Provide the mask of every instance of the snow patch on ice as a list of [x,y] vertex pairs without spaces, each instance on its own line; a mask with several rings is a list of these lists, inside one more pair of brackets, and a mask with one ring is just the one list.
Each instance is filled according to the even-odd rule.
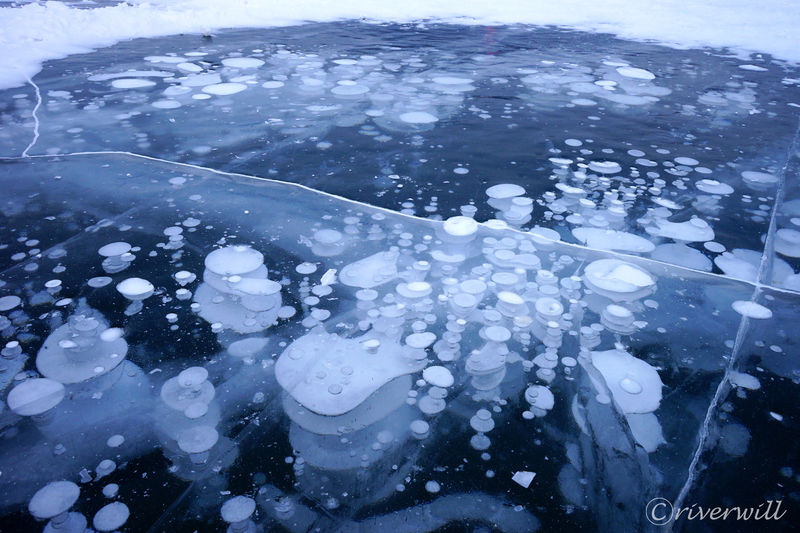
[[[95,9],[77,9],[60,2],[35,3],[0,10],[0,49],[4,50],[4,60],[0,66],[0,89],[18,86],[39,72],[44,61],[81,53],[129,39],[154,37],[185,33],[207,33],[223,28],[283,26],[350,19],[405,23],[422,20],[480,25],[496,25],[520,23],[557,26],[587,31],[611,32],[622,38],[656,41],[679,48],[706,46],[728,47],[743,57],[754,51],[769,53],[781,60],[800,62],[800,48],[793,37],[800,22],[800,13],[791,2],[771,0],[755,3],[744,0],[712,0],[691,4],[675,0],[653,0],[646,10],[632,9],[627,0],[606,0],[602,2],[572,0],[556,3],[540,1],[502,0],[492,3],[463,0],[388,2],[329,2],[322,0],[299,0],[292,2],[273,0],[233,0],[221,4],[215,0],[155,0],[150,2],[133,2]],[[652,73],[631,67],[626,73],[642,77]],[[186,59],[166,56],[166,60],[182,62]],[[236,58],[235,64],[249,58]]]

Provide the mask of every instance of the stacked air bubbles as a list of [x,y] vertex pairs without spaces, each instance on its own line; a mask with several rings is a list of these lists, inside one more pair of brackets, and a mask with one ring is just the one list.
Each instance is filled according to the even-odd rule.
[[82,514],[75,512],[68,512],[77,500],[80,494],[80,489],[75,483],[67,481],[52,481],[36,492],[28,503],[28,511],[38,520],[49,520],[43,531],[47,533],[84,533],[87,523],[86,519]]
[[132,277],[124,280],[116,286],[118,292],[132,302],[125,311],[125,315],[133,315],[139,312],[143,306],[143,301],[153,295],[155,290],[154,285],[147,280],[136,277]]
[[[38,428],[53,438],[58,434],[62,438],[80,432],[83,438],[95,432],[106,432],[113,429],[124,431],[132,424],[138,424],[150,401],[147,378],[139,367],[126,359],[128,345],[124,338],[122,329],[109,327],[104,317],[81,300],[66,324],[59,327],[47,337],[37,355],[36,362],[37,369],[47,379],[63,384],[66,390],[66,397],[62,403],[53,407],[53,421]],[[81,412],[81,425],[77,426],[69,415],[76,412]]]
[[196,311],[212,325],[212,330],[219,332],[228,329],[241,334],[249,334],[265,330],[276,321],[281,304],[280,284],[268,278],[268,271],[261,253],[246,245],[234,245],[215,250],[206,257],[202,284],[197,289],[194,296]]
[[431,256],[434,261],[432,267],[433,275],[452,276],[466,259],[478,252],[473,245],[477,234],[479,225],[474,219],[464,216],[455,216],[446,220],[442,226],[437,229],[437,236],[441,243],[431,251]]
[[35,424],[46,433],[46,425],[53,419],[53,409],[63,400],[66,393],[64,385],[56,381],[45,378],[32,378],[21,382],[11,390],[7,398],[7,403],[12,412],[20,416],[30,416]]
[[494,397],[493,393],[502,381],[506,373],[506,361],[509,351],[506,344],[511,338],[511,332],[503,326],[495,325],[484,328],[484,334],[487,342],[482,348],[471,353],[465,364],[466,371],[472,377],[471,382],[472,387],[478,391],[478,397]]
[[357,496],[363,493],[363,475],[368,466],[372,470],[376,462],[397,460],[392,455],[398,450],[402,435],[408,434],[415,412],[406,402],[413,384],[409,374],[420,371],[427,363],[427,349],[437,337],[425,331],[408,335],[403,346],[399,341],[403,331],[405,306],[401,304],[370,309],[374,322],[372,330],[362,337],[349,338],[327,333],[320,324],[288,346],[275,364],[275,377],[286,393],[283,402],[284,409],[292,422],[288,436],[297,456],[293,460],[298,480],[309,493],[324,496],[322,487],[329,491]]
[[602,323],[611,331],[618,334],[628,334],[632,332],[635,324],[632,313],[640,307],[637,301],[655,291],[656,285],[655,278],[643,269],[633,264],[616,259],[600,259],[589,264],[585,269],[583,278],[587,288],[594,293],[587,296],[586,300],[590,308],[601,315]]
[[221,515],[224,521],[230,524],[225,533],[256,533],[257,529],[255,523],[250,519],[255,510],[256,504],[253,499],[245,496],[236,496],[226,501],[222,506],[221,511]]
[[[4,347],[0,350],[0,390],[4,390],[9,384],[15,375],[17,375],[23,368],[28,358],[23,352],[21,345],[17,339],[6,343]],[[6,318],[0,315],[0,323]]]
[[[86,305],[85,301],[81,301],[75,311],[69,318],[66,324],[59,327],[48,336],[37,355],[36,364],[42,375],[65,384],[91,383],[93,389],[102,388],[101,381],[108,381],[109,385],[119,378],[114,372],[124,361],[128,350],[128,346],[119,328],[109,328],[107,323],[100,313]],[[111,374],[107,380],[102,379]]]
[[529,221],[532,210],[532,201],[528,198],[524,198],[525,189],[518,185],[505,183],[494,185],[486,190],[489,205],[497,209],[496,218],[504,221],[513,226],[517,227]]
[[[218,404],[214,402],[215,390],[213,386],[208,380],[208,371],[202,367],[189,367],[165,382],[160,391],[161,402],[155,412],[157,426],[162,434],[166,437],[167,443],[177,443],[182,452],[192,454],[193,452],[180,446],[182,442],[187,442],[187,435],[191,436],[199,432],[210,433],[210,430],[216,431],[215,427],[219,423],[221,416]],[[208,456],[207,450],[190,457],[194,463],[204,463]]]
[[131,252],[132,248],[131,245],[125,242],[113,242],[102,247],[97,251],[104,259],[102,263],[102,268],[106,273],[113,274],[120,272],[128,268],[135,257]]
[[477,433],[470,438],[470,443],[473,448],[480,451],[484,451],[490,447],[491,442],[486,433],[490,432],[495,427],[495,423],[489,410],[481,408],[470,418],[470,425]]
[[330,257],[339,255],[345,251],[348,245],[349,240],[340,232],[335,229],[318,229],[313,235],[311,250],[314,254],[320,257]]

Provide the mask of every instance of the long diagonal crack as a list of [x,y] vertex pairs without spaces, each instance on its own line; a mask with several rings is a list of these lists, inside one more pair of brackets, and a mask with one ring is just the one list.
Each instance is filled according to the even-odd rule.
[[[711,422],[716,414],[718,406],[730,389],[730,373],[736,368],[749,327],[749,317],[743,316],[738,328],[733,348],[722,378],[710,403],[697,437],[697,445],[689,467],[686,480],[678,495],[672,503],[675,510],[681,509],[698,476],[704,470],[699,464],[709,439]],[[786,161],[779,174],[779,182],[771,214],[770,221],[763,251],[758,271],[758,277],[751,300],[755,303],[766,285],[766,280],[771,279],[777,216],[782,204],[786,185],[786,177],[792,157],[800,146],[800,124],[799,124],[789,148]],[[677,526],[673,520],[669,525],[670,532]]]

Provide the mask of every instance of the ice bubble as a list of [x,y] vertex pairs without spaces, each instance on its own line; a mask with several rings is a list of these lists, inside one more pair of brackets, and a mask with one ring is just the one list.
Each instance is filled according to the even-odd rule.
[[[548,411],[552,409],[554,405],[554,396],[550,390],[546,387],[541,385],[532,385],[525,390],[525,400],[533,407],[541,411]],[[542,416],[543,413],[539,414],[535,409],[533,413]]]
[[621,167],[618,163],[611,161],[591,161],[588,166],[591,171],[597,172],[601,174],[614,174],[619,172],[623,169]]
[[485,329],[484,334],[487,340],[494,342],[500,343],[507,342],[511,337],[511,332],[506,328],[502,326],[490,326]]
[[554,243],[560,242],[561,238],[559,233],[555,230],[538,226],[536,226],[527,231],[536,245],[543,250],[553,249]]
[[455,216],[450,218],[449,218],[444,222],[443,229],[449,235],[459,237],[472,235],[478,231],[478,224],[474,219],[463,216]]
[[656,76],[651,72],[647,70],[628,66],[616,68],[617,73],[624,77],[633,79],[644,80],[646,81],[655,79]]
[[410,429],[415,438],[421,439],[428,435],[430,427],[428,423],[422,420],[416,419],[410,423]]
[[247,89],[247,85],[240,83],[228,83],[218,83],[207,85],[202,88],[203,92],[211,95],[224,96],[235,94]]
[[709,179],[700,179],[695,184],[700,191],[711,194],[726,195],[733,193],[734,191],[733,187],[715,180]]
[[228,353],[237,358],[244,358],[251,357],[262,351],[268,343],[269,339],[262,337],[251,337],[236,341],[228,347]]
[[729,379],[732,384],[738,387],[741,387],[750,390],[758,390],[760,387],[760,382],[756,377],[749,374],[733,371],[729,372]]
[[206,256],[204,263],[206,268],[215,274],[222,276],[244,275],[253,272],[263,265],[264,259],[263,254],[246,245],[234,245],[215,250]]
[[712,262],[701,252],[682,243],[669,243],[660,245],[652,252],[651,257],[658,260],[668,263],[676,264],[685,267],[708,272],[712,271]]
[[290,306],[283,306],[278,309],[278,317],[282,319],[288,319],[294,316],[297,311],[294,307]]
[[305,275],[311,274],[317,271],[317,266],[313,263],[308,262],[304,262],[299,264],[295,268],[296,272]]
[[761,190],[769,188],[777,184],[779,180],[778,176],[764,172],[752,171],[743,171],[741,174],[746,185],[755,190]]
[[266,89],[275,89],[285,86],[284,82],[272,80],[272,81],[263,82],[262,87]]
[[193,367],[189,367],[178,374],[178,382],[182,387],[189,388],[196,390],[200,386],[205,383],[208,377],[208,371],[203,367],[195,366]]
[[435,116],[429,113],[421,111],[410,112],[402,113],[398,118],[402,121],[411,124],[429,124],[437,122],[439,119]]
[[152,102],[152,106],[159,109],[175,109],[183,106],[179,101],[171,99],[160,99]]
[[649,453],[653,452],[662,444],[666,442],[663,436],[663,432],[660,424],[654,413],[650,413],[638,414],[630,413],[625,415],[626,420],[633,436],[637,443],[645,449]]
[[435,494],[439,492],[440,492],[441,488],[440,484],[437,482],[432,480],[425,483],[425,490],[430,493]]
[[176,281],[180,286],[184,286],[192,282],[196,279],[196,275],[194,273],[187,271],[183,270],[175,273],[174,277]]
[[514,184],[505,183],[503,184],[497,184],[486,189],[486,194],[493,199],[507,199],[523,195],[525,194],[525,189],[518,185]]
[[401,346],[397,343],[368,338],[343,338],[335,334],[328,334],[320,325],[290,344],[281,355],[275,365],[275,375],[279,384],[286,390],[297,403],[319,415],[338,416],[353,410],[379,389],[396,378],[421,369],[415,360],[410,362]]
[[126,242],[114,242],[105,245],[98,250],[99,255],[107,257],[119,256],[129,252],[131,249],[131,245]]
[[339,279],[342,283],[351,287],[358,287],[364,289],[369,289],[376,287],[397,278],[397,260],[400,255],[396,252],[379,252],[347,265],[342,270]]
[[651,252],[656,246],[648,240],[630,233],[599,228],[580,227],[572,230],[573,235],[581,242],[592,248],[603,250],[616,251],[623,251],[641,253]]
[[198,65],[194,63],[188,62],[181,62],[176,65],[177,68],[182,71],[192,73],[198,73],[203,71],[203,68]]
[[619,387],[626,392],[630,394],[638,394],[642,392],[642,386],[631,378],[626,376],[619,381]]
[[682,208],[680,205],[673,201],[665,198],[657,197],[652,199],[653,203],[671,210],[677,210]]
[[738,300],[732,303],[732,308],[738,313],[746,317],[756,319],[770,319],[773,315],[771,310],[755,302]]
[[435,342],[436,339],[436,335],[430,332],[422,332],[420,333],[415,333],[410,335],[405,338],[405,342],[409,347],[417,349],[422,349],[426,348]]
[[526,471],[517,471],[512,475],[512,480],[521,486],[528,489],[537,473]]
[[52,518],[66,512],[77,500],[80,493],[80,489],[75,483],[67,481],[55,481],[49,483],[34,494],[28,504],[28,510],[35,517],[42,520]]
[[241,522],[250,518],[255,510],[256,504],[253,499],[245,496],[237,496],[227,500],[222,506],[221,511],[221,515],[224,521],[230,523],[234,523]]
[[116,448],[120,446],[124,443],[125,439],[121,434],[115,434],[108,438],[106,442],[107,447]]
[[340,96],[356,96],[364,94],[370,91],[369,87],[363,85],[357,84],[343,84],[340,80],[339,84],[331,89],[331,93]]
[[256,58],[250,57],[237,57],[233,58],[227,58],[222,60],[222,64],[227,67],[243,69],[248,69],[257,68],[264,65],[264,61]]
[[432,385],[439,387],[446,388],[452,386],[454,382],[454,378],[450,371],[446,367],[440,366],[429,366],[423,370],[423,378]]
[[200,454],[209,450],[215,445],[219,438],[217,430],[209,426],[195,426],[181,432],[177,440],[178,445],[182,451],[191,454]]
[[743,64],[738,66],[739,69],[746,70],[756,72],[764,72],[769,70],[765,68],[757,65],[747,64]]
[[416,300],[420,298],[423,298],[431,293],[432,289],[429,283],[422,281],[411,281],[413,282],[399,284],[396,288],[396,292],[401,296],[409,300]]
[[116,497],[119,491],[119,484],[112,483],[103,487],[102,491],[103,495],[107,498],[112,498]]
[[105,459],[98,464],[95,470],[98,476],[94,479],[99,479],[108,475],[112,473],[116,468],[116,463],[109,459]]
[[682,156],[680,157],[676,157],[674,160],[678,165],[693,166],[699,165],[699,161],[693,158]]
[[656,410],[660,404],[663,384],[656,369],[647,363],[619,349],[598,352],[592,352],[592,365],[599,371],[612,395],[614,402],[623,413],[648,413]]
[[117,291],[119,292],[128,299],[136,301],[145,299],[152,295],[155,289],[152,283],[144,279],[133,277],[134,278],[129,278],[117,284]]
[[751,438],[750,432],[744,425],[733,422],[724,425],[720,430],[719,439],[719,444],[725,452],[734,457],[740,457],[746,455]]
[[0,312],[3,312],[11,310],[15,308],[21,304],[21,299],[17,296],[11,295],[9,296],[0,297]]
[[88,285],[93,288],[101,288],[111,283],[112,282],[112,278],[105,276],[96,277],[90,278],[87,282]]
[[151,87],[157,84],[155,82],[150,80],[137,78],[119,78],[112,81],[112,87],[119,89],[127,89],[138,88]]
[[13,412],[21,416],[32,416],[39,415],[51,409],[62,401],[65,395],[64,385],[57,381],[45,378],[35,378],[24,381],[11,390],[7,398],[7,404]]
[[588,286],[613,299],[625,299],[629,296],[638,297],[642,291],[647,291],[655,285],[655,281],[651,275],[635,265],[615,259],[600,259],[589,264],[584,271],[584,278]]
[[442,85],[467,85],[473,83],[474,80],[468,78],[464,78],[449,76],[439,76],[431,79],[435,84]]
[[470,426],[476,431],[482,433],[490,432],[495,427],[495,423],[492,418],[491,412],[486,409],[479,409],[476,413],[470,420]]
[[776,252],[787,257],[800,258],[800,231],[789,228],[783,228],[776,231],[774,244]]
[[101,508],[93,517],[93,524],[94,528],[101,532],[112,531],[116,530],[123,526],[128,519],[130,514],[128,507],[124,503],[118,502],[113,502]]
[[713,230],[708,223],[701,219],[697,218],[692,218],[690,220],[678,223],[660,219],[656,220],[656,226],[647,227],[646,230],[651,235],[663,237],[685,242],[701,242],[713,240],[715,236]]
[[101,332],[99,336],[101,341],[110,343],[118,340],[122,338],[125,332],[120,328],[107,328]]

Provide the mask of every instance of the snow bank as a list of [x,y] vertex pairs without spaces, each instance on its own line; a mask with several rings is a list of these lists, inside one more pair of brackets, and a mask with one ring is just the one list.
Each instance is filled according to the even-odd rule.
[[390,22],[434,21],[481,25],[499,25],[515,23],[551,25],[588,31],[607,32],[623,38],[654,41],[680,48],[704,46],[727,47],[739,55],[762,51],[789,62],[800,62],[800,40],[796,31],[800,24],[800,11],[794,2],[785,0],[706,0],[688,5],[682,0],[652,0],[638,5],[630,0],[564,0],[557,2],[538,0],[495,0],[491,2],[470,0],[408,0],[401,2],[358,0],[335,2],[328,0],[225,0],[157,0],[153,2],[134,2],[96,9],[76,9],[61,3],[29,4],[15,8],[0,8],[0,46],[4,60],[0,66],[0,88],[18,87],[40,70],[42,62],[111,45],[126,39],[212,31],[223,28],[281,26],[348,19]]

